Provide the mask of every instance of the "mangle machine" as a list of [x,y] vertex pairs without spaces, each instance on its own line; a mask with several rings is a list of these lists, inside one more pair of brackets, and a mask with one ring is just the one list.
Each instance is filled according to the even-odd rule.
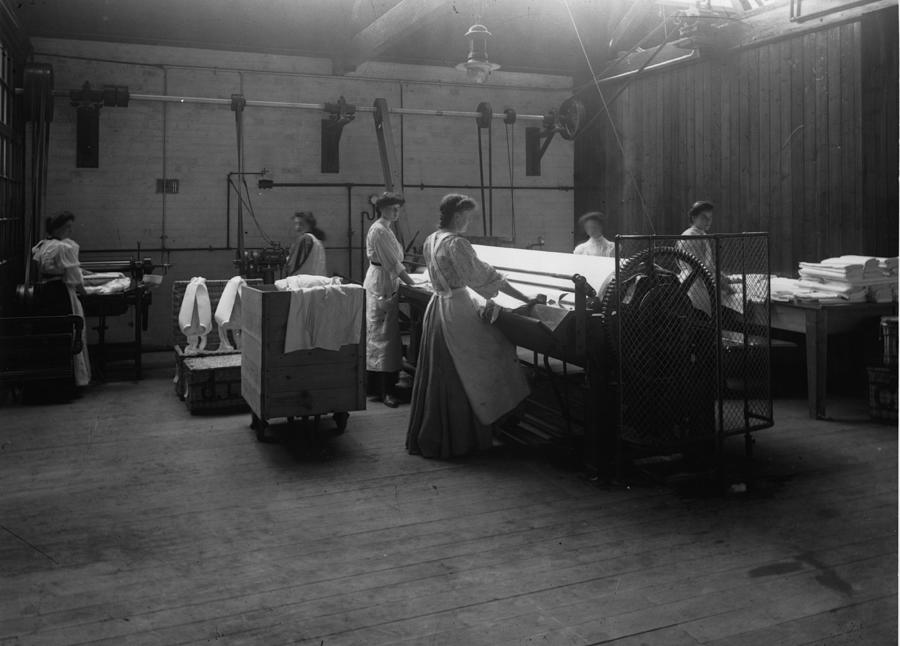
[[[688,238],[657,236],[617,236],[615,259],[476,245],[477,256],[505,274],[509,282],[528,296],[545,295],[548,303],[525,306],[501,293],[494,301],[503,308],[495,323],[519,349],[519,358],[535,380],[550,384],[550,389],[536,388],[517,422],[519,429],[499,429],[503,434],[526,432],[548,441],[566,441],[593,471],[620,468],[634,457],[695,452],[716,466],[721,465],[723,440],[730,435],[744,435],[748,457],[753,449],[752,432],[773,426],[769,366],[769,296],[768,241],[766,234],[738,234]],[[413,323],[408,356],[415,363],[424,311],[432,292],[426,283],[401,287],[401,295],[409,305]],[[696,253],[698,243],[710,253]]]

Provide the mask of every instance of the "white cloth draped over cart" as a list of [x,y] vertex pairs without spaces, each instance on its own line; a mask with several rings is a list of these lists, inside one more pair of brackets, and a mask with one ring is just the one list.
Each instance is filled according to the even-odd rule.
[[242,276],[234,276],[227,283],[219,300],[214,316],[215,323],[218,327],[218,333],[220,342],[219,349],[224,350],[235,350],[241,348],[241,290],[247,284]]
[[211,330],[212,322],[212,310],[205,277],[193,277],[186,287],[178,318],[179,328],[187,338],[187,345],[185,349],[185,354],[194,354],[205,349],[207,341],[207,336]]
[[[40,240],[32,249],[32,257],[38,264],[42,280],[60,280],[65,284],[69,299],[69,304],[72,314],[84,318],[84,310],[76,292],[76,287],[84,284],[79,258],[80,247],[73,239],[51,239]],[[73,357],[73,363],[75,382],[77,386],[85,386],[90,383],[91,371],[88,354],[87,335],[87,325],[82,328],[82,350]]]
[[291,290],[291,300],[285,334],[284,352],[288,353],[293,351],[317,348],[335,351],[348,344],[358,344],[360,340],[365,290],[357,285],[330,284]]

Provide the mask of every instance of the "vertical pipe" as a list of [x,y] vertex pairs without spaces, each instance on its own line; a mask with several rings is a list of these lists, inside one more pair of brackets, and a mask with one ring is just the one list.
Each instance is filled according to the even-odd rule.
[[[234,106],[235,110],[237,149],[238,177],[243,180],[243,162],[244,158],[243,153],[243,105],[238,106]],[[243,275],[244,239],[243,206],[243,198],[238,191],[237,214],[237,243],[236,258]],[[239,72],[239,89],[241,97],[243,98],[243,74]]]
[[229,172],[226,177],[226,245],[226,249],[230,248],[230,219],[231,197],[231,175]]
[[489,203],[488,214],[489,234],[487,235],[493,236],[493,213],[493,156],[492,152],[493,130],[491,125],[492,121],[488,125],[488,195]]
[[771,336],[771,267],[770,240],[768,234],[763,234],[765,242],[766,264],[766,299],[765,303],[766,311],[766,324],[767,358],[767,412],[770,424],[774,422],[773,406],[772,399],[772,387],[771,383],[772,377]]
[[348,278],[352,279],[352,262],[353,252],[352,243],[353,239],[352,222],[352,184],[348,183],[346,187],[347,191],[347,243],[348,265]]
[[[168,104],[163,102],[162,109],[162,169],[163,187],[162,194],[161,217],[160,247],[163,254],[166,248],[167,232],[166,224],[167,222],[167,193],[166,189],[167,181],[167,120]],[[167,69],[163,66],[163,94],[168,94],[167,83]]]
[[484,236],[488,236],[487,211],[487,206],[485,202],[484,177],[483,158],[483,150],[481,132],[481,127],[480,123],[476,123],[476,130],[478,141],[479,174],[480,182],[480,190],[482,217],[483,231]]

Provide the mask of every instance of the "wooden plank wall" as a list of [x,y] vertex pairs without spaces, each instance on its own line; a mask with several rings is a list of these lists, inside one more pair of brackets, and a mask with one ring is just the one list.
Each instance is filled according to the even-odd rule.
[[26,227],[25,202],[25,125],[20,102],[16,100],[14,89],[22,85],[26,52],[17,34],[18,27],[10,21],[7,13],[0,11],[0,315],[13,311],[15,288],[23,279],[25,263],[25,248],[24,244]]
[[[600,208],[610,215],[609,233],[680,233],[687,225],[686,211],[693,200],[709,199],[717,205],[715,232],[770,231],[773,272],[794,271],[798,262],[844,253],[897,254],[897,7],[887,12],[773,42],[717,59],[710,58],[633,79],[609,107],[616,133],[603,113],[579,139],[576,151],[576,209]],[[621,88],[605,84],[603,91],[608,100]],[[865,44],[868,32],[878,29],[878,38]]]
[[898,127],[898,60],[897,7],[891,11],[865,17],[862,22],[862,68],[865,72],[862,81],[862,96],[863,206],[862,216],[865,246],[896,253],[898,236]]

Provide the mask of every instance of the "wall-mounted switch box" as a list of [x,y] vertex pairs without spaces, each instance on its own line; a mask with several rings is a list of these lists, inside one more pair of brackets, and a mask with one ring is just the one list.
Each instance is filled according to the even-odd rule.
[[177,194],[179,191],[179,179],[156,179],[156,193],[162,193]]

